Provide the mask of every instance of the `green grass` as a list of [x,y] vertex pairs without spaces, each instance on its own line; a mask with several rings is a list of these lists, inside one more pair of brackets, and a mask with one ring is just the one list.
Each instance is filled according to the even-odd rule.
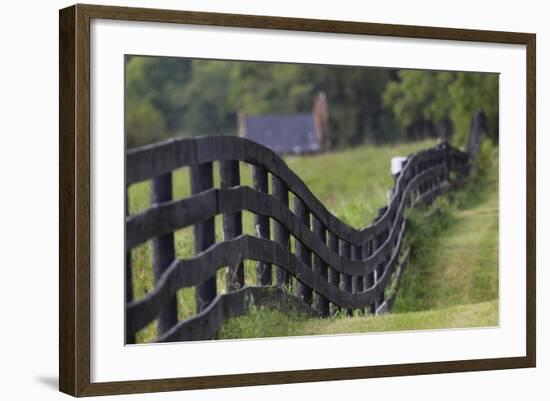
[[411,260],[411,268],[406,274],[395,307],[395,312],[405,312],[447,307],[455,305],[483,302],[498,298],[498,191],[494,190],[484,193],[486,199],[470,209],[461,209],[456,206],[451,206],[452,210],[439,212],[445,216],[435,216],[427,221],[418,214],[411,221],[413,241],[413,254]]
[[[433,146],[435,140],[422,141],[382,146],[362,146],[342,151],[337,151],[319,155],[284,157],[288,164],[332,213],[349,224],[358,228],[368,225],[376,214],[378,209],[386,204],[386,191],[393,186],[393,180],[390,174],[390,161],[392,157],[406,155]],[[134,289],[134,299],[140,299],[153,289],[151,241],[139,246],[132,251],[132,262]],[[129,212],[134,215],[150,206],[150,182],[142,182],[129,187]],[[194,255],[192,227],[176,231],[174,237],[177,258],[186,258]],[[189,168],[183,168],[175,171],[173,175],[173,187],[174,199],[180,199],[190,195]],[[194,290],[190,288],[178,290],[178,318],[183,319],[193,315],[195,311]],[[137,342],[153,341],[156,336],[156,323],[154,322],[138,333]],[[250,261],[245,261],[245,281],[247,285],[255,284],[255,264]],[[243,232],[254,235],[253,214],[243,211]],[[241,162],[241,184],[251,186],[251,175],[250,168]],[[223,294],[225,287],[224,273],[222,268],[217,275],[218,292]],[[223,239],[221,215],[216,217],[216,237],[218,241]],[[214,162],[214,185],[219,186],[218,164]]]
[[[246,316],[229,320],[220,331],[218,338],[241,338],[362,332],[484,326],[498,324],[498,199],[497,172],[490,163],[482,169],[492,174],[437,202],[431,210],[413,212],[410,217],[411,223],[408,238],[414,241],[415,247],[392,315],[383,317],[361,316],[322,319],[301,315],[294,312],[265,309],[256,310]],[[296,172],[330,211],[342,220],[355,227],[362,227],[370,223],[380,207],[386,205],[386,191],[394,184],[389,171],[391,157],[405,155],[434,145],[433,140],[380,147],[368,146],[320,155],[285,158],[291,169]],[[134,299],[139,299],[153,288],[151,261],[151,245],[149,241],[132,251],[132,262],[134,281]],[[129,187],[129,209],[132,214],[149,207],[150,188],[149,183],[140,183]],[[193,255],[193,239],[191,227],[175,232],[176,257],[185,258]],[[189,288],[178,290],[179,320],[195,314],[194,290]],[[182,198],[190,195],[188,169],[180,169],[173,174],[174,199]],[[157,334],[154,322],[138,333],[137,342],[152,342]],[[255,285],[255,263],[245,260],[245,281],[247,285]],[[245,233],[254,234],[253,215],[247,212],[243,212],[243,228]],[[250,168],[241,164],[241,183],[251,185]],[[223,294],[225,287],[224,268],[217,273],[218,292]],[[216,240],[222,240],[222,221],[219,215],[216,219]],[[219,187],[219,175],[214,164],[214,184]]]
[[477,327],[486,327],[498,325],[498,301],[495,300],[476,304],[462,305],[432,310],[404,313],[396,313],[380,316],[366,315],[368,316],[336,317],[327,319],[311,318],[300,314],[268,309],[263,309],[238,318],[228,320],[220,330],[218,338],[223,339],[256,338],[311,335],[322,335],[352,333],[437,329]]
[[413,211],[409,217],[409,232],[408,239],[413,243],[410,269],[405,276],[395,307],[395,312],[405,312],[447,307],[462,304],[473,304],[498,299],[498,247],[499,225],[498,172],[498,154],[495,149],[483,148],[484,154],[480,161],[481,176],[469,182],[463,190],[450,193],[437,201],[435,211],[427,219],[423,211]]
[[498,283],[498,155],[493,152],[482,159],[484,175],[472,181],[463,189],[440,198],[428,209],[412,211],[408,216],[409,222],[407,241],[413,244],[413,252],[392,314],[384,316],[356,315],[350,318],[341,316],[323,319],[276,310],[260,310],[226,322],[219,333],[219,338],[247,338],[372,332],[497,326],[499,322]]

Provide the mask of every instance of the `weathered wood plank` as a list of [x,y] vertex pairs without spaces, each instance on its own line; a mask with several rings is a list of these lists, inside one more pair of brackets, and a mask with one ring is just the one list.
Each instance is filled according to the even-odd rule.
[[[374,228],[369,226],[359,230],[353,228],[343,223],[328,211],[324,205],[316,198],[302,180],[272,151],[256,143],[243,138],[228,136],[211,136],[196,138],[181,138],[127,151],[127,185],[163,174],[183,166],[215,161],[238,160],[250,163],[264,168],[282,180],[297,196],[303,200],[310,212],[324,224],[328,230],[335,232],[339,237],[351,243],[361,246],[366,242],[365,235]],[[424,151],[418,152],[410,156],[403,173],[426,160],[440,157],[446,152],[438,147]],[[467,156],[455,149],[452,151],[462,160],[455,165],[462,165],[467,162]],[[398,180],[396,188],[403,184]]]
[[[229,206],[222,202],[218,202],[218,190],[212,188],[194,196],[176,201],[163,202],[140,213],[127,217],[127,231],[126,246],[128,250],[156,236],[192,225],[218,213],[226,212]],[[424,180],[430,179],[434,174],[438,174],[444,171],[445,166],[441,165],[420,174],[410,181],[407,187],[403,190],[404,196],[410,196],[409,192],[414,190]],[[370,226],[372,230],[368,231],[360,242],[364,246],[370,239],[388,227],[390,214],[387,212],[379,218],[378,222]],[[231,208],[234,213],[246,209],[243,205],[233,201]],[[402,201],[398,206],[400,210]],[[399,209],[394,212],[399,214]]]
[[[295,196],[294,199],[294,208],[297,219],[301,222],[303,226],[302,231],[310,233],[314,237],[312,232],[310,230],[310,214],[304,202],[299,197]],[[302,263],[311,269],[312,263],[312,252],[308,246],[301,242],[300,236],[295,243],[295,251],[298,258]],[[312,288],[302,281],[300,276],[296,276],[297,280],[296,295],[303,302],[309,306],[312,302]],[[318,244],[320,242],[314,241]]]
[[[261,260],[281,266],[292,275],[299,278],[307,286],[325,297],[332,303],[341,307],[353,309],[363,308],[376,300],[384,290],[392,272],[393,263],[399,255],[397,248],[387,265],[391,267],[384,270],[383,276],[378,278],[376,285],[357,293],[352,293],[341,289],[319,276],[312,270],[310,265],[306,265],[287,249],[272,241],[244,235],[235,239],[214,244],[208,249],[190,259],[175,261],[164,274],[153,291],[147,294],[144,298],[127,305],[127,313],[129,330],[133,333],[146,325],[156,317],[168,299],[174,295],[178,289],[192,286],[213,276],[218,269],[228,265],[235,264],[245,259],[256,260]],[[405,229],[404,224],[399,233],[399,244],[403,240]]]
[[[263,167],[257,166],[252,166],[253,188],[260,193],[268,193],[268,176],[267,172]],[[257,264],[256,268],[257,286],[264,286],[271,285],[272,281],[272,272],[271,265],[260,260]],[[255,214],[254,219],[255,229],[257,237],[266,239],[270,239],[270,220],[268,215]]]
[[[357,261],[344,259],[322,243],[316,238],[308,227],[298,219],[288,208],[285,202],[281,202],[273,196],[255,191],[248,187],[236,187],[229,189],[213,189],[207,190],[191,198],[160,204],[150,209],[151,217],[145,212],[139,216],[132,216],[127,223],[127,238],[133,238],[147,239],[157,233],[162,233],[166,231],[154,221],[167,221],[171,228],[182,228],[178,223],[198,222],[218,213],[226,213],[231,214],[245,210],[273,218],[279,225],[283,226],[288,230],[326,263],[338,271],[352,275],[363,275],[373,270],[375,265],[387,254],[392,245],[391,241],[397,233],[395,221],[392,227],[388,238],[367,260]],[[429,178],[432,173],[444,167],[437,167],[423,173],[410,181],[408,187],[403,191],[407,194],[415,188],[421,181],[421,177]],[[194,216],[188,211],[179,216],[178,212],[194,205],[200,210],[198,217]],[[404,195],[396,214],[401,216],[408,195]],[[415,203],[424,201],[433,196],[429,194],[417,199]],[[435,192],[439,193],[447,187],[442,182],[441,189],[435,187]],[[149,220],[153,222],[154,228],[149,227],[144,223]],[[134,228],[139,234],[133,233]]]
[[[386,269],[386,265],[388,264],[388,260],[387,260],[380,263],[375,271],[376,283],[376,287],[380,287],[379,281],[382,279],[389,269]],[[384,291],[381,291],[375,301],[375,309],[377,314],[379,312],[378,311],[381,305],[385,302],[385,298]]]
[[[326,280],[328,280],[328,269],[326,263],[318,256],[314,254],[313,267],[314,271],[321,277]],[[315,236],[320,240],[325,245],[327,240],[326,229],[319,220],[314,217],[312,219],[313,232]],[[327,299],[321,294],[317,294],[315,306],[316,310],[318,310],[323,317],[329,317],[329,303]]]
[[[454,171],[463,176],[468,170],[468,155],[446,145],[411,155],[397,179],[388,206],[383,209],[374,223],[360,231],[348,226],[329,213],[298,177],[270,150],[246,140],[210,137],[190,140],[175,140],[128,153],[128,164],[136,168],[129,173],[128,184],[153,175],[154,206],[144,212],[127,218],[127,250],[151,238],[159,250],[155,263],[158,267],[156,289],[143,299],[128,304],[127,337],[152,320],[171,302],[177,290],[183,286],[197,285],[197,314],[209,310],[216,295],[215,272],[225,266],[235,266],[234,270],[242,272],[242,260],[247,259],[257,260],[259,284],[271,284],[271,272],[264,267],[278,265],[276,282],[279,286],[288,282],[290,275],[297,277],[297,295],[306,305],[312,302],[312,290],[316,292],[316,307],[326,317],[329,303],[345,308],[347,314],[365,307],[380,312],[392,309],[394,297],[384,300],[384,290],[397,264],[405,228],[403,213],[405,208],[420,203],[429,203],[449,187],[447,172]],[[173,262],[173,230],[194,224],[196,258]],[[171,201],[171,180],[167,179],[174,166],[191,165],[192,198]],[[238,160],[253,164],[254,189],[239,186]],[[242,209],[256,213],[257,238],[242,235]],[[214,215],[224,213],[224,242],[215,245]],[[220,190],[213,189],[212,164],[216,159],[220,161],[222,184]],[[295,216],[290,210],[288,204],[289,189],[295,193]],[[296,237],[296,256],[289,252],[289,235]],[[229,290],[241,289],[244,284],[244,276],[239,276]],[[174,321],[159,330],[160,335],[181,325]],[[274,241],[270,241],[269,218],[274,218]],[[273,196],[268,194],[268,170],[272,176]],[[313,232],[309,219],[313,219]]]
[[[240,186],[240,175],[239,162],[234,160],[220,161],[220,167],[221,189],[227,189]],[[223,224],[224,240],[228,240],[242,235],[242,211],[236,211],[235,213],[223,213]],[[244,271],[244,263],[239,263],[236,265],[231,265],[227,267],[226,278],[226,287],[227,291],[231,291],[243,288],[245,284]]]
[[[342,290],[348,293],[352,294],[352,278],[350,274],[341,273],[341,286]],[[340,253],[345,260],[351,260],[351,252],[350,243],[344,240],[340,240]],[[348,316],[353,316],[353,308],[347,308],[344,313]]]
[[[339,288],[340,284],[340,272],[337,265],[329,263],[329,269],[328,276],[329,282],[333,287]],[[339,254],[339,240],[335,233],[329,231],[327,240],[328,244],[328,247],[333,254]],[[331,300],[333,307],[333,313],[340,312],[340,305],[335,304],[333,300]]]
[[[280,210],[289,210],[289,195],[288,188],[282,180],[271,174],[272,184],[272,196],[280,202]],[[290,234],[288,229],[276,219],[274,219],[274,241],[280,244],[285,248],[290,249]],[[287,271],[276,265],[276,285],[288,287],[290,283],[290,276]]]
[[[364,288],[367,289],[373,287],[375,284],[375,275],[374,270],[366,274],[364,282]],[[363,259],[368,259],[372,255],[374,246],[374,239],[368,242],[367,245],[363,247]],[[374,305],[376,304],[372,303],[368,305],[368,309],[369,313],[374,314],[376,310]]]
[[[320,242],[306,224],[296,217],[284,203],[269,195],[257,192],[248,187],[240,187],[229,190],[219,190],[219,204],[222,210],[229,212],[235,210],[245,209],[255,213],[272,217],[278,223],[289,231],[294,237],[298,239],[310,250],[325,261],[325,263],[333,265],[338,269],[345,269],[351,273],[360,274],[365,268],[363,263],[359,261],[354,262],[348,261],[343,261],[340,255],[332,251],[324,244]],[[345,267],[341,267],[344,262]]]
[[[365,276],[360,276],[354,275],[356,276],[352,276],[352,291],[355,293],[362,292],[364,288],[364,282]],[[362,248],[352,244],[351,247],[351,256],[352,260],[362,260]],[[360,312],[364,314],[364,311],[361,307]]]
[[[131,252],[127,251],[125,256],[125,300],[126,304],[130,304],[133,300],[133,280],[132,261]],[[128,328],[127,316],[125,316],[126,321],[125,332],[125,344],[135,344],[135,337],[134,333],[130,332]],[[128,194],[126,190],[125,197],[125,214],[128,215]]]
[[217,214],[217,189],[212,188],[188,198],[177,200],[159,203],[144,211],[138,214],[131,215],[126,218],[126,250],[130,250],[136,246],[156,236],[160,235],[193,225]]
[[[172,232],[167,232],[152,239],[152,253],[153,275],[154,283],[157,283],[160,278],[175,259],[174,237]],[[152,182],[151,203],[153,206],[163,202],[172,200],[172,173],[167,174],[153,178]],[[174,325],[177,321],[178,316],[177,301],[175,294],[166,304],[158,315],[157,330],[158,335],[162,335]]]
[[212,338],[224,322],[229,319],[243,315],[247,312],[253,304],[256,308],[267,307],[292,309],[315,316],[317,315],[313,309],[305,305],[295,298],[277,287],[245,287],[245,288],[229,293],[218,296],[206,310],[186,320],[182,321],[168,333],[157,340],[159,342],[206,340]]
[[[211,188],[213,185],[213,167],[211,162],[191,166],[190,174],[191,186],[191,192],[195,194]],[[195,253],[200,253],[215,243],[215,224],[214,215],[194,225],[195,248]],[[215,274],[201,284],[197,285],[195,290],[196,310],[198,313],[205,309],[208,305],[216,296],[217,292]]]

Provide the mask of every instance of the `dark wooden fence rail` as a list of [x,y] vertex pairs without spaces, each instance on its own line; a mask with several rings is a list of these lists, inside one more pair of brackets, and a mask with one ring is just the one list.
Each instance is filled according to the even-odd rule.
[[[408,250],[402,252],[406,224],[404,210],[420,203],[429,203],[449,187],[462,181],[469,171],[469,155],[445,144],[410,155],[396,181],[389,202],[372,224],[362,229],[351,228],[329,212],[294,172],[272,151],[247,139],[229,136],[211,136],[188,139],[176,139],[127,151],[127,185],[146,180],[152,180],[152,203],[149,209],[126,217],[126,252],[152,239],[155,289],[137,301],[127,297],[126,314],[126,340],[131,343],[137,331],[158,318],[157,342],[205,339],[213,337],[225,320],[246,313],[250,305],[278,305],[284,303],[324,317],[338,310],[350,316],[355,311],[380,314],[390,311],[397,293],[386,294],[392,276],[398,288],[408,260]],[[190,226],[194,228],[195,256],[188,259],[175,259],[173,231]],[[176,296],[178,289],[194,286],[196,298],[196,316],[178,322]],[[191,197],[172,200],[172,171],[185,166],[190,166]],[[256,260],[256,286],[245,286],[244,260]],[[252,165],[253,187],[240,186],[239,162]],[[253,212],[256,236],[243,235],[242,211]],[[216,271],[226,269],[226,292],[221,295],[216,287]],[[223,241],[215,243],[215,218],[223,214]],[[219,162],[221,183],[219,188],[214,187],[213,164]],[[127,281],[131,278],[128,256]],[[291,237],[294,238],[294,253],[291,252]],[[289,205],[290,193],[294,201]],[[128,282],[127,292],[133,287]]]

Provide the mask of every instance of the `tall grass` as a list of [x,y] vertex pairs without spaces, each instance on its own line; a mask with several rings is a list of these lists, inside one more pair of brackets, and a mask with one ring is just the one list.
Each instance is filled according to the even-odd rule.
[[408,216],[408,230],[407,239],[412,243],[411,266],[404,279],[395,307],[395,312],[405,312],[447,307],[460,304],[471,304],[498,299],[498,209],[498,148],[491,145],[489,141],[484,141],[480,153],[477,174],[459,191],[453,191],[435,201],[429,213],[422,209],[412,210]]

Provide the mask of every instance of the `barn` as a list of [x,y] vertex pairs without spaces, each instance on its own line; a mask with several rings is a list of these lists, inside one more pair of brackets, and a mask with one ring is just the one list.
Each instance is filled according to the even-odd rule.
[[329,148],[328,137],[328,108],[325,94],[321,93],[314,99],[314,105],[311,113],[291,114],[280,114],[249,116],[239,113],[239,135],[261,144],[271,149],[278,154],[310,154],[325,151]]

